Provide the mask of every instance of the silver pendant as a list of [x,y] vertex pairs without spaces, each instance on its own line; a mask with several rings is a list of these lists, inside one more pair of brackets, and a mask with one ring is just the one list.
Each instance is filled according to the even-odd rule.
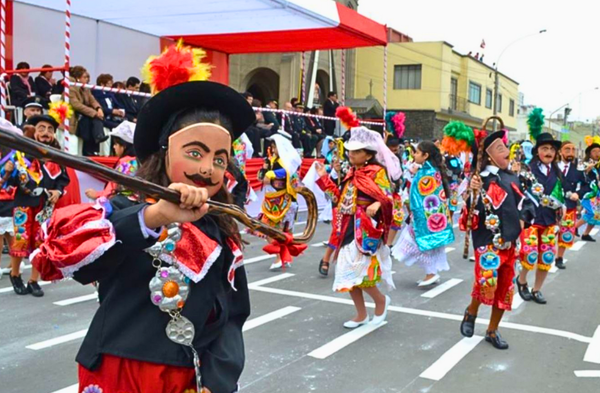
[[190,320],[182,316],[180,316],[175,319],[172,319],[168,324],[166,328],[166,333],[169,339],[174,342],[178,344],[187,346],[191,346],[194,338],[195,333],[195,329],[193,324]]

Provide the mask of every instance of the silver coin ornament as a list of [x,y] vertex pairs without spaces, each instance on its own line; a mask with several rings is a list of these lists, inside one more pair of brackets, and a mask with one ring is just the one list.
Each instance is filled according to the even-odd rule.
[[174,342],[181,345],[190,346],[192,345],[193,340],[195,333],[195,329],[193,324],[190,320],[185,317],[181,316],[177,318],[171,320],[168,324],[166,328],[166,333],[169,339]]

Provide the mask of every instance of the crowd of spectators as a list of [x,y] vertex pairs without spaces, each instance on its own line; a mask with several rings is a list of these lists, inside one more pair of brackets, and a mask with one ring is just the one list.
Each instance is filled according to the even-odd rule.
[[[127,92],[150,92],[150,87],[133,76],[124,81],[115,81],[112,75],[104,73],[96,77],[95,84],[99,86],[126,90],[119,94],[108,91],[94,90],[84,87],[70,86],[70,102],[75,114],[70,120],[70,132],[81,138],[83,142],[83,156],[94,156],[99,154],[99,145],[108,138],[107,132],[125,120],[136,122],[138,113],[147,99]],[[263,141],[270,137],[281,129],[289,134],[293,145],[302,152],[305,158],[312,158],[320,151],[319,144],[327,135],[333,135],[335,128],[335,121],[325,120],[309,117],[256,110],[256,122],[245,132],[253,146],[255,157],[264,157],[263,146],[269,145]],[[25,71],[11,75],[9,86],[9,104],[15,107],[24,108],[24,119],[32,111],[47,109],[52,95],[63,95],[65,80],[63,71],[62,77],[58,82],[54,77],[54,72],[48,71],[40,72],[34,79],[27,70],[32,69],[28,63],[20,62],[15,69]],[[284,103],[282,108],[289,112],[306,113],[335,117],[335,109],[339,106],[336,92],[330,92],[323,106],[308,108],[296,98]],[[83,66],[74,66],[69,71],[70,82],[90,83],[90,74]],[[244,96],[251,106],[262,108],[263,104],[250,93],[245,91]],[[265,109],[279,110],[279,103],[274,98],[265,103]],[[53,68],[49,64],[41,68]]]
[[[108,132],[125,120],[136,122],[138,113],[147,99],[127,93],[119,94],[107,91],[94,90],[84,87],[70,86],[70,103],[74,111],[74,115],[70,120],[70,132],[80,137],[83,142],[83,156],[98,156],[100,143],[108,139]],[[64,71],[60,80],[55,80],[53,71],[42,71],[34,79],[30,74],[30,65],[26,62],[21,62],[17,64],[16,70],[24,70],[11,76],[8,84],[9,100],[8,104],[17,108],[23,108],[23,119],[12,119],[16,124],[30,117],[31,113],[47,109],[52,95],[64,95],[65,78]],[[109,74],[99,74],[94,82],[99,86],[125,89],[132,92],[150,92],[150,87],[135,77],[131,77],[123,82],[114,80],[113,76]],[[90,74],[83,66],[75,66],[69,69],[69,78],[71,82],[90,83]],[[47,64],[40,67],[44,69],[53,68]]]
[[[262,147],[268,145],[262,141],[271,136],[281,129],[289,135],[295,148],[301,150],[305,158],[314,158],[318,155],[320,142],[328,135],[334,135],[336,121],[318,119],[313,117],[291,115],[284,113],[255,110],[257,119],[254,125],[247,130],[246,134],[252,143],[255,157],[265,156]],[[292,98],[289,102],[285,102],[283,106],[284,111],[306,114],[335,117],[335,111],[339,105],[336,92],[330,92],[328,98],[323,107],[316,107],[308,108],[297,98]],[[249,91],[242,94],[252,106],[258,108],[262,107],[262,103],[253,97]],[[265,104],[265,109],[280,109],[277,100],[272,99]]]

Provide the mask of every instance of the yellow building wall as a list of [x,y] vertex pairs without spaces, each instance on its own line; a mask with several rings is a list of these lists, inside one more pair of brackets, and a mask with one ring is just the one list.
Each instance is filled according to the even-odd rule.
[[[460,114],[444,113],[451,107],[451,78],[456,78],[458,82],[458,97],[465,101],[467,114],[474,118],[483,119],[492,115],[493,110],[485,107],[486,88],[493,90],[494,84],[493,70],[489,67],[471,57],[461,55],[454,51],[451,45],[445,42],[411,42],[407,43],[392,43],[388,47],[387,94],[387,106],[391,109],[416,110],[432,110],[438,112],[441,119],[461,118]],[[383,104],[383,47],[378,47],[358,49],[356,55],[355,98],[364,98],[371,94]],[[502,109],[499,114],[509,128],[516,128],[517,122],[516,118],[518,105],[518,83],[500,74],[500,94],[502,94]],[[421,89],[417,90],[394,89],[394,65],[417,65],[422,64],[421,77]],[[479,105],[468,102],[469,84],[470,80],[481,85],[481,100]],[[509,116],[509,104],[511,98],[515,103],[514,116]],[[473,126],[478,126],[473,118],[466,122]]]

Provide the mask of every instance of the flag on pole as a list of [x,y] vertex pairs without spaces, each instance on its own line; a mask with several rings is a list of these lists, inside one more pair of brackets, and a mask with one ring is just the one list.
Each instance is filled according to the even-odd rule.
[[483,38],[480,46],[482,49],[485,49],[485,41]]

